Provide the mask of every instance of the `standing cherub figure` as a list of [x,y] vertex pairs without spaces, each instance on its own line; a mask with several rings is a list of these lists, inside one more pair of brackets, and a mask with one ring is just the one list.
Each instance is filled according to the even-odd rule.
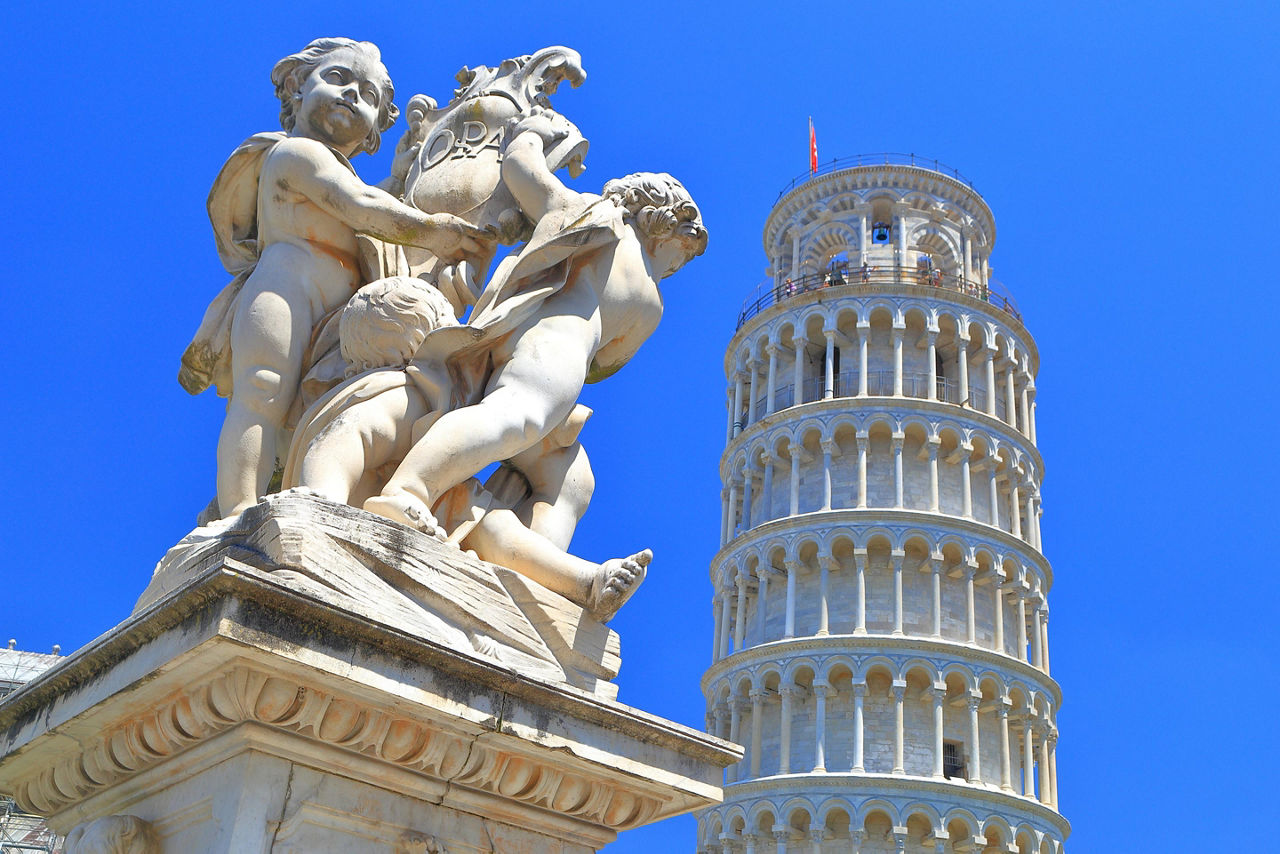
[[223,168],[209,197],[209,210],[223,263],[236,277],[210,307],[195,339],[184,355],[180,383],[194,395],[214,383],[229,402],[217,449],[217,502],[222,517],[233,516],[256,502],[266,491],[276,463],[279,438],[304,373],[313,329],[329,314],[342,307],[363,282],[358,259],[357,233],[393,243],[421,247],[446,260],[476,249],[475,240],[488,234],[451,215],[423,213],[359,179],[348,160],[356,153],[377,151],[381,135],[397,118],[392,82],[373,43],[326,37],[279,61],[270,75],[282,105],[280,120],[285,133],[257,134],[241,145]]
[[364,509],[430,532],[438,528],[431,506],[447,491],[496,461],[510,460],[537,445],[570,416],[585,383],[601,380],[621,368],[655,329],[664,309],[658,283],[705,250],[707,235],[699,211],[686,189],[668,174],[638,173],[608,182],[601,196],[567,189],[548,167],[545,152],[573,130],[566,120],[549,110],[536,110],[513,126],[502,160],[502,179],[526,216],[537,225],[529,242],[499,266],[465,326],[445,327],[426,335],[418,358],[449,363],[455,382],[453,408],[440,416],[410,450],[381,493],[365,501]]

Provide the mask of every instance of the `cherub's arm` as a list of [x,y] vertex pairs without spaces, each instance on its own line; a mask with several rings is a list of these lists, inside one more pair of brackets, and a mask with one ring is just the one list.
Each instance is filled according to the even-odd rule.
[[516,125],[515,134],[506,147],[502,167],[502,176],[506,185],[527,217],[535,223],[541,220],[548,212],[569,210],[578,203],[579,194],[567,188],[549,169],[546,160],[545,147],[568,131],[558,133],[542,115]]
[[447,214],[427,214],[401,203],[383,190],[367,185],[341,164],[330,150],[321,143],[303,138],[294,138],[280,142],[270,155],[271,167],[284,188],[303,194],[316,205],[354,230],[394,243],[422,247],[441,257],[452,258],[479,248],[476,241],[489,235],[457,217]]

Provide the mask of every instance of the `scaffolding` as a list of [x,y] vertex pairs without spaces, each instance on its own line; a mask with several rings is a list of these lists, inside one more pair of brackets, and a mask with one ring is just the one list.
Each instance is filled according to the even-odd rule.
[[0,798],[0,854],[31,854],[36,851],[45,854],[52,854],[62,851],[62,840],[47,827],[41,817],[22,812],[10,798]]
[[[38,852],[54,854],[63,850],[63,840],[45,825],[43,818],[22,811],[11,798],[0,796],[0,854],[32,854]],[[0,648],[0,703],[7,696],[61,660],[59,647],[55,646],[52,654],[35,653],[16,649],[16,640],[10,640],[6,648]]]

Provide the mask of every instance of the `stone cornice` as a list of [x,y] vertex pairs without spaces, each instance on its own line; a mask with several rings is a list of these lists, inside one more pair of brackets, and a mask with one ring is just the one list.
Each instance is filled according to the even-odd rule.
[[1029,331],[1021,320],[983,300],[954,290],[904,282],[883,284],[851,282],[847,285],[826,287],[792,296],[759,312],[734,333],[726,347],[725,368],[726,376],[732,376],[734,369],[734,360],[743,340],[758,336],[761,328],[766,326],[779,316],[793,312],[799,312],[813,305],[830,301],[838,306],[885,298],[896,300],[909,299],[934,304],[950,304],[1005,328],[1018,339],[1021,351],[1027,355],[1033,376],[1039,365],[1038,347]]
[[771,641],[744,649],[716,662],[706,670],[701,680],[701,688],[705,696],[712,685],[727,674],[769,662],[778,663],[794,658],[822,656],[843,656],[855,658],[869,658],[878,656],[899,657],[904,661],[923,658],[931,660],[941,671],[954,662],[968,667],[977,675],[990,670],[1018,678],[1046,692],[1052,697],[1055,714],[1062,704],[1062,689],[1052,677],[1028,663],[983,647],[958,642],[928,638],[867,633],[801,637]]
[[872,527],[914,529],[936,532],[938,538],[957,533],[973,544],[990,543],[1000,554],[1013,553],[1039,569],[1045,580],[1043,594],[1052,591],[1053,569],[1047,558],[1032,545],[999,528],[974,520],[927,511],[870,507],[865,509],[849,508],[815,511],[771,520],[735,537],[712,557],[709,569],[713,579],[725,562],[735,559],[738,554],[770,539],[809,533],[821,540],[833,527],[868,528]]
[[1057,812],[1031,799],[994,789],[919,777],[878,773],[824,773],[780,775],[726,785],[724,803],[710,811],[723,814],[731,810],[749,808],[746,802],[769,798],[778,806],[798,798],[807,800],[818,809],[831,797],[863,796],[866,800],[891,801],[899,809],[923,802],[930,803],[945,816],[949,811],[942,806],[948,804],[975,812],[982,819],[981,810],[974,810],[975,804],[985,807],[992,813],[1003,816],[1015,827],[1019,824],[1013,817],[1021,817],[1045,830],[1051,828],[1065,840],[1070,834],[1071,824]]
[[463,790],[564,814],[599,827],[619,830],[717,800],[719,784],[666,771],[683,755],[688,770],[724,766],[742,757],[740,748],[686,727],[594,696],[567,685],[546,683],[497,664],[408,635],[289,588],[284,577],[225,558],[182,587],[71,656],[0,705],[0,790],[11,792],[26,809],[56,814],[213,739],[231,738],[241,725],[263,727],[352,760],[373,761]]
[[[771,210],[762,233],[763,247],[768,255],[779,230],[786,227],[799,212],[843,192],[884,187],[897,192],[904,190],[923,192],[946,199],[954,204],[966,214],[978,220],[990,246],[994,245],[996,234],[994,217],[982,196],[970,186],[948,175],[925,167],[902,164],[870,164],[841,169],[811,178],[780,197]],[[920,210],[922,216],[928,213]]]
[[962,407],[952,403],[910,397],[868,396],[862,397],[843,396],[807,402],[758,417],[756,421],[744,427],[739,434],[731,438],[721,456],[720,471],[722,482],[726,475],[729,462],[739,449],[773,427],[817,417],[834,417],[844,414],[884,414],[897,418],[925,415],[936,416],[938,421],[968,422],[997,434],[1005,441],[1016,446],[1032,459],[1042,480],[1045,474],[1044,461],[1037,447],[1026,435],[1015,429],[1002,419],[971,407]]
[[246,664],[238,664],[179,692],[93,741],[80,744],[58,763],[18,782],[14,794],[24,808],[42,814],[56,813],[242,723],[253,722],[305,737],[356,754],[370,756],[439,780],[560,812],[618,831],[650,822],[663,807],[663,800],[617,780],[606,780],[577,766],[570,771],[539,760],[533,751],[516,751],[426,719],[395,714],[355,695],[340,695]]

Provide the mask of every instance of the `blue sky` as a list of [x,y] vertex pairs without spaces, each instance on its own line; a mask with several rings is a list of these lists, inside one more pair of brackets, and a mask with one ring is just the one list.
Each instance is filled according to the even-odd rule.
[[[210,182],[227,155],[249,133],[276,128],[277,108],[267,76],[274,61],[320,35],[347,35],[379,43],[402,105],[417,91],[447,100],[456,70],[561,43],[581,51],[589,80],[554,100],[593,142],[581,189],[636,169],[666,170],[683,179],[701,205],[711,235],[709,251],[668,283],[666,319],[630,366],[583,397],[597,412],[585,434],[600,485],[574,550],[597,559],[652,546],[658,558],[643,589],[613,624],[623,636],[622,701],[700,728],[704,717],[698,680],[711,655],[708,561],[717,545],[724,395],[723,352],[743,298],[764,276],[760,228],[781,187],[807,167],[807,117],[814,117],[821,160],[871,151],[917,152],[960,168],[989,202],[999,224],[993,271],[1011,289],[1040,348],[1037,426],[1046,463],[1044,541],[1057,578],[1051,596],[1053,669],[1065,692],[1058,752],[1062,810],[1075,826],[1069,849],[1078,852],[1190,851],[1227,846],[1225,833],[1263,832],[1278,765],[1277,575],[1269,552],[1278,468],[1269,440],[1276,413],[1276,200],[1280,182],[1276,8],[1264,3],[1022,3],[585,5],[285,4],[231,2],[189,9],[185,3],[10,5],[5,95],[11,148],[2,193],[8,308],[0,321],[13,371],[0,407],[0,540],[5,546],[0,632],[29,650],[76,649],[126,616],[158,556],[188,530],[213,491],[213,448],[223,404],[211,395],[193,400],[175,382],[178,359],[208,301],[224,283],[203,206]],[[626,834],[608,852],[692,851],[694,823],[686,818]],[[385,176],[401,122],[379,155],[354,161],[367,181]]]

